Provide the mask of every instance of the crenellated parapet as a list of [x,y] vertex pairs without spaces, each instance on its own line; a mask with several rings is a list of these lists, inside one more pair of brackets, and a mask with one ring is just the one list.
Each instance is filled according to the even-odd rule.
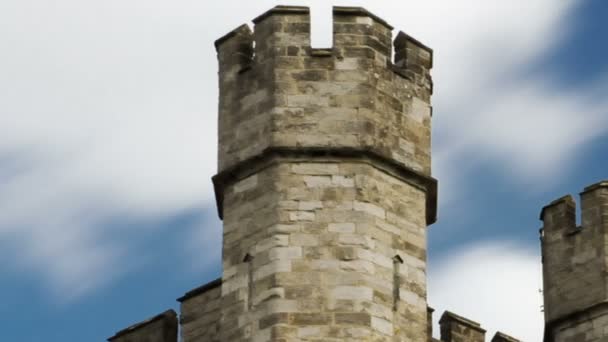
[[[319,50],[310,46],[310,15],[308,7],[278,6],[253,19],[253,27],[241,25],[215,42],[219,67],[218,173],[213,180],[219,216],[223,220],[222,277],[190,291],[180,298],[181,315],[170,310],[122,330],[108,339],[113,342],[177,342],[179,336],[183,342],[284,341],[372,341],[485,342],[486,331],[479,323],[447,311],[439,319],[441,340],[433,337],[433,310],[427,304],[427,227],[436,221],[437,182],[431,175],[431,108],[433,50],[401,31],[393,38],[393,26],[361,7],[333,7],[333,46]],[[541,234],[546,325],[544,342],[608,342],[608,180],[588,187],[581,193],[581,225],[577,226],[576,205],[572,196],[563,197],[543,207]],[[497,331],[491,342],[520,342],[515,338]]]
[[[581,194],[581,226],[577,225],[576,204],[572,196],[568,195],[552,202],[542,209],[540,218],[543,222],[541,233],[544,287],[544,309],[547,326],[547,333],[554,334],[562,324],[571,324],[576,329],[575,321],[581,317],[588,317],[593,311],[595,316],[608,315],[607,268],[608,246],[608,181],[603,181],[587,187]],[[596,341],[594,340],[580,339],[580,341]],[[608,332],[602,336],[608,337]],[[554,341],[551,337],[547,341]]]
[[221,291],[220,341],[253,340],[342,340],[427,340],[426,283],[426,229],[436,218],[436,180],[431,177],[431,83],[432,51],[402,32],[393,43],[392,26],[360,7],[333,7],[333,47],[326,49],[313,49],[310,44],[310,14],[307,7],[278,6],[253,19],[253,29],[242,25],[216,42],[219,65],[219,113],[218,174],[213,178],[219,214],[223,221],[223,271]]
[[392,26],[362,8],[335,7],[333,27],[334,46],[329,49],[314,49],[310,47],[310,15],[307,7],[277,6],[255,19],[253,32],[245,24],[216,41],[220,71],[220,151],[219,170],[224,170],[270,147],[342,147],[369,150],[426,175],[430,174],[430,110],[432,50],[402,32],[397,35],[394,45],[395,63],[389,59],[393,51]]
[[430,73],[432,66],[432,50],[401,31],[392,42],[392,27],[383,20],[360,7],[333,7],[333,47],[328,49],[313,49],[310,45],[310,16],[308,7],[277,6],[253,20],[254,28],[243,25],[216,41],[220,81],[218,174],[214,179],[220,217],[223,217],[223,190],[227,184],[247,177],[252,163],[260,165],[276,154],[305,156],[320,155],[366,159],[384,169],[390,169],[428,193],[427,211],[429,224],[434,223],[436,207],[436,181],[431,177],[430,132],[432,83]]

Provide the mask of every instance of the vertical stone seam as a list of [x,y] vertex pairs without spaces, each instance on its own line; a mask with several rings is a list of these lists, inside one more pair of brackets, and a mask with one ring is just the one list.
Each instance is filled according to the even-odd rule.
[[396,312],[398,311],[400,299],[400,290],[401,280],[399,270],[400,264],[403,264],[403,260],[398,254],[393,257],[393,311]]
[[248,252],[245,256],[243,261],[246,263],[247,271],[247,281],[248,285],[247,306],[248,310],[251,310],[253,307],[254,286],[253,275],[254,270],[253,269],[253,261],[254,257],[252,257]]

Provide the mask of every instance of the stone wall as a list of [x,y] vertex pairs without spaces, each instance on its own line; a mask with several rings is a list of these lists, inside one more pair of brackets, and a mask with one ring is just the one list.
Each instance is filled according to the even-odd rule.
[[427,340],[426,269],[426,227],[435,221],[436,182],[430,175],[430,108],[432,51],[402,32],[394,40],[395,61],[391,60],[393,45],[390,25],[362,8],[334,7],[334,46],[330,49],[311,49],[310,44],[310,20],[308,8],[278,6],[255,19],[254,33],[246,26],[241,26],[216,42],[220,67],[219,142],[219,172],[214,179],[219,212],[224,221],[224,235],[220,338],[224,341],[326,341],[361,340],[386,341],[396,339],[416,341]]
[[446,342],[485,342],[485,336],[486,330],[482,328],[480,324],[476,322],[450,312],[446,311],[442,316],[439,322],[440,323],[441,341]]
[[515,338],[504,333],[500,332],[496,332],[494,336],[491,341],[492,342],[521,342],[521,340]]
[[279,338],[310,340],[321,339],[328,341],[351,337],[362,338],[401,336],[411,340],[426,339],[426,228],[424,191],[403,181],[399,178],[362,161],[327,161],[310,162],[277,160],[269,166],[227,188],[225,195],[224,237],[223,318],[222,332],[227,340],[238,340],[237,336],[263,341]]
[[[560,198],[543,208],[541,215],[544,225],[541,231],[544,287],[544,305],[548,334],[557,341],[564,340],[566,332],[557,326],[561,326],[566,317],[583,314],[591,308],[608,300],[607,281],[608,211],[608,182],[601,182],[585,188],[581,195],[581,226],[576,226],[576,205],[571,195]],[[573,327],[567,329],[569,337],[573,331],[582,331],[586,328],[576,328],[576,324],[593,325],[593,319],[588,322],[577,320]],[[584,339],[576,341],[596,341],[596,339]],[[589,331],[591,336],[597,335]],[[549,342],[554,340],[548,337]]]
[[169,310],[142,322],[133,325],[116,333],[116,334],[107,340],[111,342],[177,342],[178,328],[177,315],[174,310]]
[[552,335],[549,341],[562,342],[600,342],[608,340],[608,303],[603,303],[585,311],[568,317],[552,324],[551,329]]
[[220,308],[221,288],[221,278],[192,290],[177,300],[181,303],[181,314],[180,319],[182,342],[214,342],[219,341],[219,335],[221,312]]

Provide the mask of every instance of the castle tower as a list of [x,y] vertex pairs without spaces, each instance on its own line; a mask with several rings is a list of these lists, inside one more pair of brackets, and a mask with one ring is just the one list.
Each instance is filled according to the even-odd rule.
[[221,290],[219,330],[215,341],[427,341],[426,260],[426,228],[436,220],[436,181],[431,177],[430,134],[432,82],[429,73],[432,66],[432,50],[401,32],[392,40],[392,26],[362,8],[338,7],[333,8],[333,49],[314,49],[310,47],[310,20],[308,7],[278,6],[256,18],[253,32],[244,24],[216,42],[219,64],[219,171],[213,179],[219,213],[223,221],[223,272]]
[[541,230],[541,241],[544,284],[545,342],[583,342],[608,341],[608,182],[604,181],[585,188],[581,195],[581,226],[576,225],[576,205],[571,195],[558,199],[543,208],[540,217],[544,224]]

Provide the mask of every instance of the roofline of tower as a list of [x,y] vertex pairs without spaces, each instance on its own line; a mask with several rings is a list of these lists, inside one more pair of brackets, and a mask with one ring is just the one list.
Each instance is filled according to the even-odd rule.
[[408,183],[417,187],[426,193],[426,223],[428,227],[437,221],[437,180],[414,170],[391,159],[369,150],[346,147],[299,147],[295,148],[289,147],[271,147],[252,157],[239,162],[231,167],[220,172],[212,177],[214,188],[219,219],[223,219],[223,192],[226,185],[244,178],[262,169],[275,162],[279,158],[301,160],[336,159],[341,160],[348,159],[366,162],[373,166],[397,177]]
[[399,31],[393,41],[397,43],[398,39],[405,40],[409,41],[414,44],[420,48],[425,50],[432,54],[434,52],[432,48],[428,47],[427,45],[423,43],[419,40],[406,33],[403,31]]
[[253,34],[250,27],[246,24],[242,24],[231,31],[227,33],[221,37],[215,40],[214,45],[216,49],[217,50],[222,44],[223,43],[234,36],[240,33],[246,33],[250,35],[252,35]]
[[496,331],[496,332],[492,340],[492,341],[498,337],[503,339],[503,340],[515,342],[521,342],[520,340],[516,338],[499,331]]
[[336,15],[364,16],[370,17],[375,21],[385,26],[391,31],[395,28],[389,24],[383,19],[372,13],[366,9],[362,7],[335,6],[333,8],[333,14]]
[[275,14],[309,14],[310,12],[309,7],[303,6],[292,6],[278,5],[258,16],[251,21],[255,24],[260,22],[266,18]]
[[[553,206],[566,202],[574,204],[575,203],[574,199],[572,195],[568,194],[557,199],[544,206],[541,210],[540,215],[540,220],[543,220],[545,210]],[[598,189],[599,188],[608,188],[608,180],[603,180],[585,187],[579,195],[583,195],[587,193]]]
[[574,200],[572,196],[568,194],[557,199],[544,206],[541,210],[539,217],[540,220],[543,220],[545,211],[549,208],[562,203],[574,203]]
[[454,313],[446,310],[442,315],[442,316],[439,321],[440,325],[444,322],[449,319],[456,321],[473,329],[481,332],[485,334],[486,330],[482,328],[480,323],[461,316]]
[[[362,7],[340,6],[334,6],[332,10],[334,15],[367,16],[391,30],[395,28],[383,19]],[[255,25],[270,16],[277,14],[309,14],[310,10],[309,7],[303,6],[292,6],[278,5],[253,19],[252,21]]]
[[221,286],[222,282],[222,278],[221,277],[202,285],[187,292],[182,296],[175,300],[181,303],[191,298],[215,288]]
[[581,195],[586,193],[589,192],[590,192],[599,188],[608,188],[608,180],[602,180],[602,181],[592,184],[584,188],[583,192],[580,193]]
[[112,341],[133,331],[141,328],[168,316],[178,317],[175,311],[170,309],[162,313],[157,315],[138,323],[132,325],[115,333],[113,336],[108,338],[107,341]]

